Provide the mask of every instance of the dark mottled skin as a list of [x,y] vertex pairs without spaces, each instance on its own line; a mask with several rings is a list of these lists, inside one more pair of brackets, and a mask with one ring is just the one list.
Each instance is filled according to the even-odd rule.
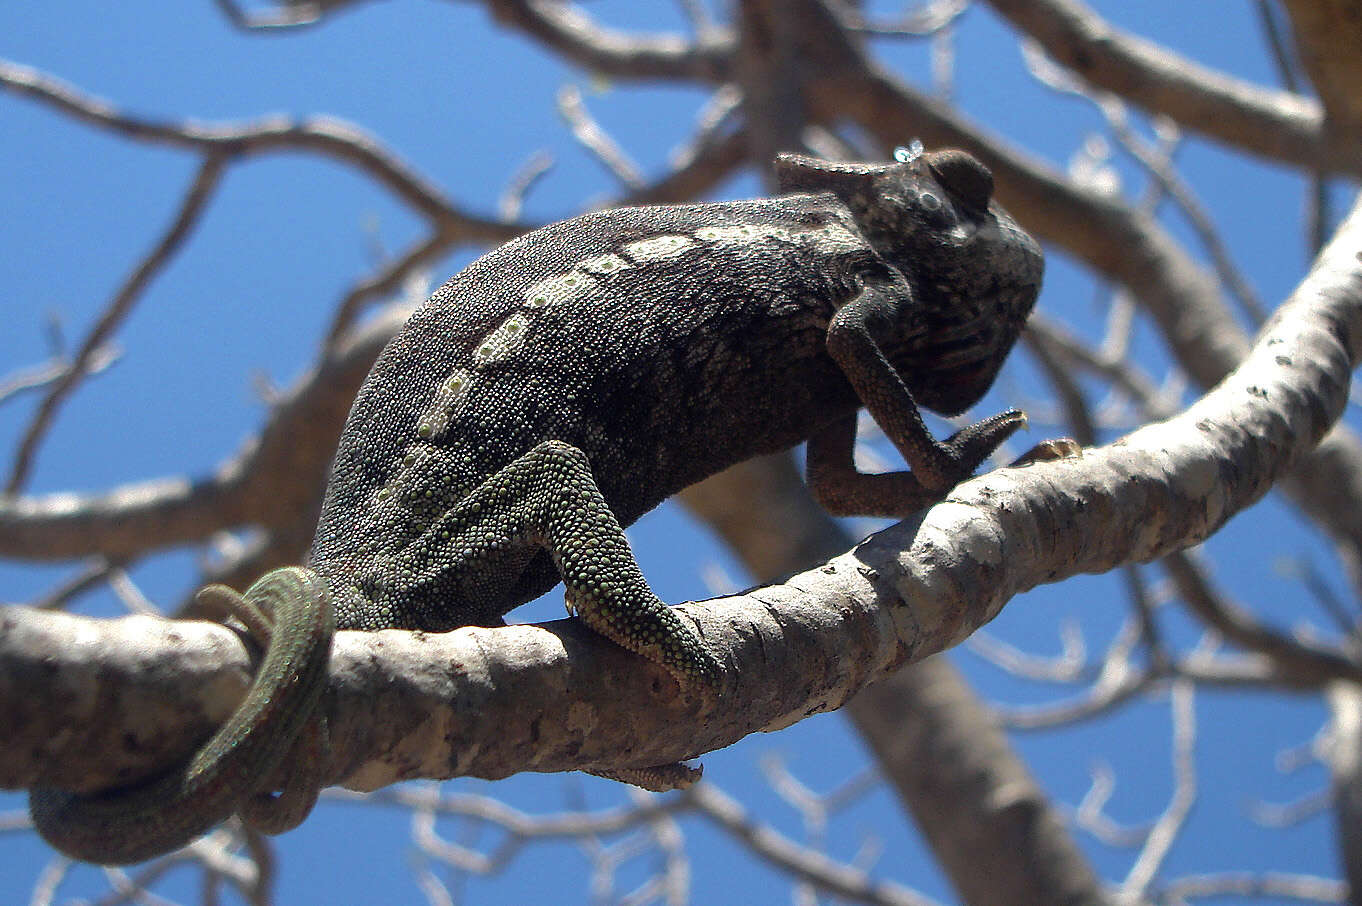
[[[66,852],[91,861],[128,862],[173,849],[234,812],[268,833],[292,827],[306,816],[320,779],[301,780],[276,801],[254,788],[298,738],[315,753],[292,761],[324,763],[320,687],[294,664],[325,664],[333,616],[339,628],[445,630],[464,625],[499,625],[504,614],[564,580],[566,601],[588,625],[621,645],[660,663],[687,684],[716,685],[723,671],[713,648],[648,589],[624,538],[623,527],[675,492],[736,462],[808,441],[809,484],[822,503],[837,514],[906,515],[941,498],[1025,421],[1012,410],[971,425],[942,443],[931,438],[917,407],[959,414],[986,393],[1034,303],[1043,270],[1039,248],[991,200],[992,176],[963,152],[944,151],[889,165],[831,164],[785,155],[776,163],[783,195],[769,200],[606,210],[545,227],[489,253],[443,285],[385,350],[362,388],[343,433],[310,564],[269,573],[242,596],[218,587],[210,596],[273,641],[245,704],[189,765],[155,787],[85,796],[35,791],[32,813],[43,836]],[[857,408],[867,408],[912,470],[863,475],[852,464]],[[654,789],[688,784],[699,772],[681,764],[604,773]]]
[[[481,258],[439,289],[380,357],[356,402],[343,436],[313,550],[312,566],[333,585],[341,628],[399,627],[443,630],[462,625],[499,625],[505,613],[560,581],[539,498],[548,493],[531,474],[548,470],[574,490],[558,504],[582,515],[585,531],[613,536],[669,495],[736,462],[840,431],[862,400],[829,350],[829,324],[847,302],[863,295],[885,301],[869,318],[888,319],[877,344],[916,402],[951,415],[968,407],[986,392],[1034,301],[1042,264],[1036,245],[988,200],[987,172],[949,153],[885,167],[829,166],[796,157],[781,160],[782,187],[810,192],[757,201],[617,209],[589,214],[529,233]],[[617,595],[626,624],[597,628],[681,674],[715,675],[718,666],[691,631],[650,595],[624,547],[622,571],[586,602],[569,581],[568,597],[581,611]],[[929,480],[901,475],[896,500],[850,505],[836,508],[905,514],[936,499],[970,472],[1021,420],[1014,412],[961,439],[962,451],[926,451]],[[473,352],[504,319],[525,307],[529,287],[609,252],[634,265],[601,275],[595,288],[528,312],[521,346],[503,359],[477,367]],[[439,437],[420,438],[417,429],[440,384],[458,366],[474,376]],[[576,449],[547,448],[508,485],[506,505],[465,512],[469,491],[501,482],[500,471],[548,440]],[[688,236],[693,242],[675,256],[633,262],[623,248],[658,235]],[[653,640],[631,639],[633,612],[641,609],[658,633],[682,638],[684,650],[667,653]],[[920,438],[901,438],[920,423],[912,403],[909,427],[884,426],[918,467]],[[706,228],[754,227],[753,236],[706,241]],[[595,489],[615,518],[595,512]],[[517,506],[525,512],[507,520],[505,508]]]
[[[479,372],[456,422],[438,442],[423,442],[414,434],[421,415],[453,363],[472,363],[472,349],[505,317],[522,306],[527,287],[578,262],[650,236],[692,232],[714,223],[772,222],[817,223],[840,216],[830,197],[799,197],[777,201],[610,210],[555,224],[513,241],[471,265],[440,288],[384,352],[357,399],[342,439],[311,559],[314,568],[338,586],[362,583],[411,541],[410,510],[369,504],[413,445],[433,459],[411,490],[438,494],[451,485],[471,489],[543,440],[560,440],[585,452],[597,485],[621,524],[629,524],[676,491],[747,457],[792,446],[832,415],[856,406],[856,397],[822,347],[832,309],[855,288],[858,272],[876,264],[866,250],[800,268],[794,251],[767,243],[761,251],[719,244],[679,266],[626,268],[610,278],[608,299],[597,293],[539,310],[534,316],[519,354]],[[395,608],[393,621],[402,627],[441,630],[468,624],[498,625],[504,612],[550,589],[560,578],[547,552],[531,542],[512,544],[474,591],[447,600],[425,600],[420,589],[400,589],[405,605]],[[373,628],[371,615],[341,604],[341,627]]]

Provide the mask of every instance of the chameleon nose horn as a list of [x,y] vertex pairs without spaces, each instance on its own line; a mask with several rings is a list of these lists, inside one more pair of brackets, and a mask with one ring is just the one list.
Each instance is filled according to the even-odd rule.
[[987,210],[994,186],[992,174],[988,168],[968,153],[957,149],[947,149],[925,155],[925,162],[938,181],[960,202],[966,206],[981,211]]

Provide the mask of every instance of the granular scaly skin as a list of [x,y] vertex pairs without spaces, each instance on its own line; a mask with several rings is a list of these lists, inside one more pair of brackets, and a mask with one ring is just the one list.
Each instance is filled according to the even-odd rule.
[[[776,162],[783,195],[767,200],[606,210],[557,223],[518,238],[476,261],[435,292],[382,354],[361,389],[344,430],[307,570],[329,591],[339,628],[447,630],[464,625],[500,626],[506,612],[564,582],[567,606],[603,636],[666,667],[686,685],[718,685],[721,661],[689,624],[652,594],[630,551],[622,529],[676,491],[740,461],[808,441],[808,481],[819,500],[834,513],[903,516],[940,499],[1025,421],[1015,409],[975,423],[941,443],[927,432],[918,406],[957,415],[984,396],[1022,327],[1039,290],[1043,261],[1035,242],[991,201],[991,174],[964,152],[944,150],[890,165],[832,164],[787,154]],[[852,462],[857,409],[864,405],[907,461],[910,471],[866,476]],[[602,774],[655,789],[693,782],[697,769],[667,766],[603,770]],[[319,628],[290,634],[294,662],[330,642]],[[321,627],[320,600],[275,610],[306,626]],[[279,824],[291,823],[306,796],[295,794],[270,810]],[[255,720],[237,749],[254,751],[274,727]],[[162,849],[183,845],[185,822],[167,823]],[[261,801],[246,787],[241,802]]]
[[[999,209],[987,210],[991,181],[981,166],[955,151],[890,166],[826,165],[803,158],[782,158],[782,185],[807,193],[743,202],[618,209],[589,214],[532,232],[484,256],[437,290],[375,364],[346,425],[313,550],[312,566],[333,586],[341,628],[444,630],[463,625],[500,625],[503,614],[564,580],[567,602],[592,628],[682,676],[713,681],[720,667],[698,636],[648,590],[620,530],[673,493],[736,462],[823,436],[815,487],[836,509],[905,515],[932,501],[969,474],[1021,420],[1011,412],[938,445],[923,428],[914,400],[953,415],[985,393],[1035,299],[1042,267],[1038,248]],[[914,467],[886,498],[883,476],[857,476],[849,467],[851,438],[838,440],[864,401]],[[878,485],[873,504],[862,505],[859,477]]]

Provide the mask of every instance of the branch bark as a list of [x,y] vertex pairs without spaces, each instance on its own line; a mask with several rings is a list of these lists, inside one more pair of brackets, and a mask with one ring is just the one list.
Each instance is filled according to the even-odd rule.
[[[988,0],[993,8],[1041,45],[1049,55],[1095,87],[1120,96],[1153,112],[1168,116],[1187,128],[1252,154],[1309,168],[1362,173],[1362,151],[1357,143],[1343,140],[1326,129],[1323,111],[1314,99],[1246,82],[1208,68],[1150,42],[1115,29],[1078,0]],[[1318,5],[1316,0],[1301,0],[1300,7]],[[1355,45],[1346,45],[1348,56],[1355,56]]]
[[[1106,903],[1102,884],[986,706],[944,658],[932,657],[903,669],[861,691],[846,705],[847,713],[877,757],[881,771],[919,827],[964,903],[978,906],[1007,902],[1045,904]],[[852,540],[813,500],[787,454],[745,462],[681,493],[687,507],[712,525],[755,575],[768,581],[845,548]],[[972,756],[963,758],[954,745],[965,739]],[[982,835],[990,845],[979,846]],[[949,748],[949,757],[936,757]]]
[[1321,99],[1325,114],[1324,130],[1332,145],[1362,147],[1362,94],[1357,89],[1362,83],[1362,55],[1358,51],[1362,46],[1362,3],[1357,0],[1285,0],[1284,4],[1291,18],[1299,57]]

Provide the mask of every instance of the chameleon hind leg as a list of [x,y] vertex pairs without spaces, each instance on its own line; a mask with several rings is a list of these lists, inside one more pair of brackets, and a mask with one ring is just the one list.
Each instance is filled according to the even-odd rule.
[[454,593],[466,599],[479,597],[480,586],[489,588],[508,579],[496,565],[513,560],[512,552],[530,543],[548,550],[564,583],[566,604],[591,628],[625,648],[661,664],[678,679],[712,685],[719,680],[720,667],[713,653],[681,617],[653,594],[639,570],[619,522],[609,508],[595,480],[585,453],[561,441],[543,441],[490,477],[438,517],[398,556],[395,573],[400,579],[387,593],[408,599],[390,602],[394,610],[427,614],[436,623],[441,602]]

